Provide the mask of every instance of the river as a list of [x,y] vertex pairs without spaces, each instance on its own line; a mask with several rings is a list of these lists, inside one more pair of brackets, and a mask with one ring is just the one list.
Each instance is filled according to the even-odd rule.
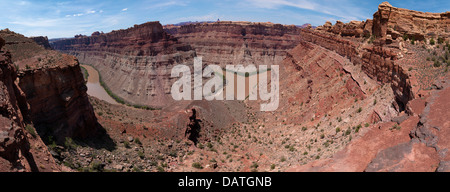
[[[112,104],[118,104],[105,90],[101,85],[100,82],[98,71],[94,68],[88,65],[80,65],[83,67],[87,70],[89,75],[88,80],[86,85],[88,89],[87,92],[88,95],[92,96],[105,101]],[[234,76],[235,79],[234,84],[234,95],[236,100],[237,94],[239,92],[244,92],[246,98],[249,94],[249,90],[251,90],[255,88],[256,84],[254,84],[250,85],[249,81],[249,77],[244,77],[245,79],[245,88],[246,89],[242,90],[243,87],[238,86],[237,77],[239,76],[243,76],[230,71],[222,71],[217,74],[223,76],[223,72],[225,72],[226,76]],[[268,75],[268,81],[270,81],[270,71],[265,71],[258,74],[250,74],[249,76],[257,75],[257,80],[255,83],[259,82],[259,76],[262,75]],[[224,98],[226,94],[225,88],[224,91]],[[230,86],[231,85],[227,84],[226,87]]]
[[100,82],[98,71],[92,67],[88,65],[80,65],[83,67],[87,70],[89,75],[88,80],[86,85],[88,89],[87,92],[88,95],[92,96],[105,101],[112,104],[118,104],[105,90],[101,85]]

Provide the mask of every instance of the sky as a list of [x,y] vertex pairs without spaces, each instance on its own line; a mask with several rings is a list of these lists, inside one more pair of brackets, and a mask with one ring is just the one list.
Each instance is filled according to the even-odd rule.
[[[159,1],[155,0],[57,0],[0,0],[0,29],[8,28],[13,31],[20,33],[26,36],[46,36],[50,38],[72,37],[77,34],[89,35],[96,31],[109,32],[113,30],[124,29],[131,27],[135,24],[140,24],[150,21],[159,21],[163,24],[174,24],[187,21],[215,21],[219,19],[223,21],[239,21],[268,22],[301,25],[307,23],[317,26],[321,25],[328,21],[333,23],[337,20],[348,22],[352,20],[358,20],[362,21],[372,17],[377,10],[378,5],[385,0],[263,0],[190,0],[186,1],[176,0]],[[396,7],[404,8],[426,12],[441,12],[450,11],[450,1],[444,0],[415,1],[411,0],[390,0],[390,4]]]

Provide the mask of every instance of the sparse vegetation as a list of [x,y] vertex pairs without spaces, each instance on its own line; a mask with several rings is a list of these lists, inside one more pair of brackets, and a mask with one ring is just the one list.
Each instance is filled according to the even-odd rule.
[[432,37],[429,42],[431,46],[432,45],[435,45],[435,41]]
[[33,126],[34,125],[29,124],[27,125],[26,125],[25,129],[26,129],[28,133],[29,133],[35,138],[37,135],[35,130]]
[[194,162],[192,165],[193,168],[199,169],[203,169],[202,165],[198,162]]
[[362,111],[362,107],[359,107],[357,111],[357,113],[361,113]]

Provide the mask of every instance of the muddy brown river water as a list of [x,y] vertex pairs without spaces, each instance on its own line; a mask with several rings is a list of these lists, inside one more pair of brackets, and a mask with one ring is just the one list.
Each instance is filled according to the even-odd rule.
[[101,85],[99,79],[99,75],[97,70],[92,67],[88,65],[80,65],[83,67],[87,70],[89,75],[88,80],[86,85],[88,89],[87,92],[88,95],[92,96],[110,103],[113,104],[118,104],[105,90]]

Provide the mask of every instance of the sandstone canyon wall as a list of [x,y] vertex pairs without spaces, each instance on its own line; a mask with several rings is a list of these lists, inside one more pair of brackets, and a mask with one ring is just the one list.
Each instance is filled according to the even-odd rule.
[[442,36],[449,36],[450,22],[450,12],[440,13],[428,13],[400,8],[394,7],[387,2],[384,2],[379,5],[378,10],[373,16],[373,34],[378,37],[385,37],[388,35],[395,39],[404,35],[406,35],[410,38],[414,38],[416,40],[423,40],[426,38]]
[[74,55],[83,63],[92,65],[98,69],[108,88],[115,94],[129,103],[159,107],[163,107],[173,102],[170,93],[171,84],[177,79],[170,78],[171,69],[177,64],[189,64],[192,68],[193,57],[200,55],[203,59],[203,64],[217,64],[223,67],[232,64],[240,64],[271,65],[280,62],[286,55],[286,51],[294,47],[299,42],[298,35],[298,26],[284,26],[279,24],[238,22],[197,23],[179,26],[163,26],[158,22],[150,22],[125,29],[104,34],[97,32],[88,37],[79,35],[74,38],[52,42],[53,48]]
[[93,33],[91,37],[81,36],[75,38],[58,41],[52,43],[53,48],[75,56],[83,63],[91,65],[97,69],[101,75],[101,79],[113,93],[127,102],[127,103],[145,105],[155,107],[161,107],[173,101],[170,95],[171,85],[176,79],[170,77],[171,70],[174,65],[190,63],[192,64],[195,53],[190,46],[179,42],[176,38],[164,32],[162,25],[158,22],[149,22],[144,24],[135,26],[125,30],[114,31],[104,34],[98,33]]
[[4,40],[0,36],[0,171],[56,171],[60,170],[51,156],[43,142],[36,134],[35,130],[28,117],[29,113],[29,107],[24,94],[18,85],[16,80],[17,76],[17,71],[13,64],[10,54],[1,50],[4,44]]
[[26,103],[29,104],[29,110],[24,110],[28,115],[29,121],[33,123],[43,140],[48,140],[50,136],[59,143],[63,143],[67,137],[78,137],[82,138],[96,135],[100,128],[95,116],[93,109],[88,100],[87,91],[78,61],[75,57],[48,50],[22,35],[6,30],[2,30],[0,34],[6,41],[6,45],[4,49],[11,52],[13,65],[17,71],[17,84],[24,93]]
[[269,23],[237,22],[225,21],[210,23],[200,23],[177,26],[169,25],[165,26],[165,30],[179,39],[179,41],[191,45],[198,55],[203,57],[203,62],[210,64],[216,64],[225,67],[225,65],[235,65],[239,64],[246,65],[250,64],[259,65],[274,65],[279,63],[285,58],[287,51],[295,47],[299,42],[300,28],[293,25],[285,25]]
[[394,62],[397,60],[397,53],[393,50],[389,48],[374,44],[372,45],[362,45],[361,43],[341,38],[333,34],[329,33],[314,32],[312,31],[304,30],[302,34],[302,39],[338,53],[342,56],[348,58],[353,64],[361,67],[361,70],[372,78],[382,83],[392,83],[392,87],[400,105],[399,107],[403,110],[408,101],[414,98],[414,94],[412,93],[410,81],[408,79],[408,75],[404,69]]

